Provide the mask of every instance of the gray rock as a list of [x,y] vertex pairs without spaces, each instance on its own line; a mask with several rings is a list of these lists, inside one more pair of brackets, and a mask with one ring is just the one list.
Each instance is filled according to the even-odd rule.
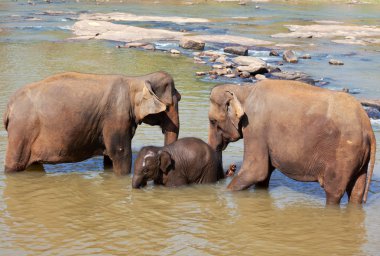
[[329,62],[330,65],[344,65],[344,63],[342,61],[334,59],[330,59]]
[[305,54],[299,57],[302,59],[311,59],[311,55],[309,54]]
[[240,76],[243,78],[249,78],[251,76],[249,72],[244,71],[240,73]]
[[269,54],[271,56],[279,56],[279,53],[275,50],[271,50]]
[[184,37],[180,40],[179,45],[179,46],[185,49],[203,50],[205,46],[205,42],[200,40],[185,38],[187,37]]
[[264,75],[260,74],[256,74],[258,75],[255,75],[255,79],[258,80],[262,80],[267,79]]
[[176,55],[180,54],[180,51],[179,51],[175,49],[171,49],[170,52],[172,54],[176,54]]
[[236,76],[236,74],[234,73],[230,73],[232,74],[226,74],[225,77],[230,78],[235,78]]
[[289,80],[301,81],[312,85],[315,85],[315,81],[308,75],[306,73],[300,72],[273,72],[275,73],[271,73],[272,78],[276,79]]
[[248,49],[247,47],[239,46],[232,46],[230,47],[226,47],[224,48],[224,52],[233,54],[237,55],[246,56],[248,55]]
[[202,76],[206,75],[206,73],[202,71],[198,71],[200,72],[196,72],[196,76]]
[[215,69],[221,69],[225,67],[221,64],[214,64],[212,67]]
[[283,54],[283,59],[288,62],[291,63],[297,63],[298,61],[298,59],[294,52],[295,51],[290,50],[286,50]]

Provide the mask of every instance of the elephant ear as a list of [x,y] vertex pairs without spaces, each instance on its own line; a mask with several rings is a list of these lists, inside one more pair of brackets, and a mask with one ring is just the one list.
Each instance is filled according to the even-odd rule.
[[141,94],[141,97],[136,101],[138,101],[136,105],[136,117],[139,122],[140,122],[148,115],[153,114],[157,114],[161,112],[166,110],[166,106],[157,96],[153,91],[149,82],[145,80]]
[[171,156],[168,152],[164,151],[160,151],[158,154],[159,156],[160,166],[160,170],[165,174],[167,174],[169,171],[172,164],[172,160]]
[[236,129],[238,129],[238,127],[240,120],[244,114],[244,111],[240,101],[239,101],[234,93],[230,91],[226,91],[226,92],[228,95],[228,100],[226,103],[226,109],[228,117],[230,118],[232,122]]

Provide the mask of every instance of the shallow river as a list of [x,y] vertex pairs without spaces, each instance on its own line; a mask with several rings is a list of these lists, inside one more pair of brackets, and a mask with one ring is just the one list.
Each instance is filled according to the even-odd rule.
[[[101,157],[75,164],[45,165],[46,172],[31,171],[5,176],[0,169],[0,255],[270,255],[379,255],[380,248],[380,150],[378,150],[375,171],[368,202],[362,207],[349,207],[345,196],[341,208],[324,208],[324,191],[317,184],[296,182],[277,172],[272,176],[269,191],[253,189],[232,194],[224,189],[230,180],[224,180],[214,185],[194,186],[176,189],[149,186],[141,190],[132,190],[130,177],[116,178],[110,170],[103,170]],[[120,11],[147,15],[205,17],[213,19],[212,23],[187,25],[195,31],[213,33],[226,33],[301,45],[298,51],[312,54],[312,60],[294,65],[285,65],[282,69],[303,71],[316,78],[325,78],[331,90],[347,87],[360,97],[380,98],[380,71],[379,46],[352,46],[332,44],[329,40],[316,39],[312,41],[292,39],[273,39],[269,35],[285,31],[284,24],[309,24],[314,20],[336,20],[359,25],[374,25],[380,23],[380,5],[315,4],[307,5],[290,5],[282,3],[262,3],[259,10],[254,5],[240,6],[235,3],[211,3],[189,6],[180,1],[158,4],[148,2],[95,4],[89,1],[46,4],[41,1],[32,6],[23,1],[4,1],[0,3],[0,64],[0,113],[2,114],[10,94],[25,84],[59,72],[68,71],[138,75],[164,69],[172,75],[183,98],[180,103],[181,137],[194,136],[207,140],[208,121],[207,117],[209,92],[214,83],[196,78],[193,73],[210,67],[192,63],[193,59],[183,56],[174,56],[160,51],[152,52],[114,48],[118,43],[99,41],[67,41],[73,35],[69,29],[81,11],[102,12]],[[133,142],[134,155],[145,144],[163,145],[163,137],[158,127],[139,126]],[[243,145],[241,141],[230,145],[224,154],[224,167],[233,162],[241,165]],[[179,24],[135,22],[138,26],[171,28],[177,30],[187,27]],[[0,163],[4,161],[7,139],[5,129],[0,127]],[[343,67],[330,67],[326,61],[333,56],[346,62]],[[380,142],[380,122],[372,120],[376,136]],[[45,10],[64,11],[68,13],[54,15],[42,15]],[[265,56],[267,52],[250,51],[251,55]]]

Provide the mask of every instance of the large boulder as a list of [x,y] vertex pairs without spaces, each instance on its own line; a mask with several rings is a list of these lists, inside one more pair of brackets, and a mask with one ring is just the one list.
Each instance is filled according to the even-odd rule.
[[266,62],[258,58],[250,56],[238,56],[240,57],[233,58],[232,61],[238,65],[243,66],[248,66],[253,64],[258,65],[262,65],[260,66],[265,67],[267,66]]
[[233,59],[231,60],[238,65],[237,70],[240,72],[247,72],[254,75],[260,73],[260,74],[269,72],[268,71],[266,62],[258,58],[249,56],[240,56]]
[[185,49],[203,50],[205,46],[205,42],[201,40],[193,39],[191,39],[184,37],[180,40],[179,46]]
[[233,54],[237,55],[246,56],[248,55],[248,49],[247,47],[239,46],[229,46],[231,47],[226,47],[224,48],[224,52]]

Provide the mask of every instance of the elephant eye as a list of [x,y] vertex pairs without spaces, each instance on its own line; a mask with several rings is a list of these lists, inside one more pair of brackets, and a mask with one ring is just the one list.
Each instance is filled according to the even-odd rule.
[[216,120],[212,119],[209,120],[211,125],[215,125],[216,124]]
[[144,168],[143,171],[144,174],[146,174],[150,171],[146,168]]

